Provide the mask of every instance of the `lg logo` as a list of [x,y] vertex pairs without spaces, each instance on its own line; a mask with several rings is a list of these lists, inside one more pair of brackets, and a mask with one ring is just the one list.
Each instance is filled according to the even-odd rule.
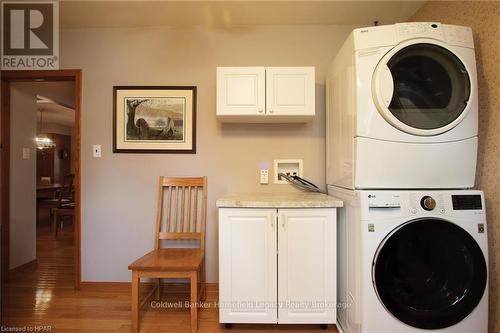
[[2,69],[58,69],[58,38],[59,34],[58,29],[58,2],[54,1],[39,1],[35,2],[21,1],[3,1],[2,6]]

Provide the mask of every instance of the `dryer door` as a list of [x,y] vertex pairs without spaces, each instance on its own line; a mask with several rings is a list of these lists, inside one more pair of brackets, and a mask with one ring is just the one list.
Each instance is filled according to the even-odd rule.
[[422,329],[442,329],[458,323],[470,314],[482,299],[487,280],[487,268],[485,258],[480,247],[469,233],[455,224],[444,220],[436,219],[418,219],[402,225],[386,237],[378,249],[373,262],[372,278],[377,295],[384,306],[394,317],[410,326]]
[[444,44],[430,40],[413,40],[401,44],[389,51],[381,60],[377,66],[372,80],[373,98],[379,112],[389,123],[400,130],[411,134],[424,136],[441,134],[456,126],[466,114],[468,102],[471,94],[471,81],[466,67],[459,57],[447,49]]

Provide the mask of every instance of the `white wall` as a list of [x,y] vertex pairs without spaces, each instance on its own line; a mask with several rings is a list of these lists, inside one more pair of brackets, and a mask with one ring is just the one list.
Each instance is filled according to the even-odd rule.
[[[35,142],[37,118],[36,114],[37,107],[33,83],[11,83],[11,109],[10,130],[11,134],[10,153],[10,257],[9,261],[10,269],[17,267],[36,259],[36,149]],[[28,148],[30,153],[29,159],[23,159],[23,148]]]
[[[134,260],[151,250],[153,246],[156,204],[156,183],[160,175],[173,176],[208,175],[207,264],[208,282],[217,282],[217,212],[215,206],[216,199],[228,191],[295,191],[288,185],[259,185],[258,164],[280,158],[300,158],[304,160],[304,176],[324,188],[325,181],[325,121],[324,84],[327,67],[353,26],[269,26],[235,28],[228,30],[207,29],[202,27],[117,29],[111,28],[61,29],[61,68],[83,68],[82,170],[82,281],[130,281],[130,273],[126,267]],[[198,87],[197,130],[197,155],[155,154],[112,154],[112,89],[114,85],[194,85]],[[215,66],[316,66],[316,94],[317,116],[308,124],[267,125],[245,124],[220,124],[215,116]],[[103,158],[93,159],[91,153],[93,144],[102,144]]]

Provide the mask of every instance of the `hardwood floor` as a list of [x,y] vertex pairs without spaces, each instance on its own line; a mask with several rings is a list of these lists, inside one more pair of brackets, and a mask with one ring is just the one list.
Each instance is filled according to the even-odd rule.
[[[3,291],[2,318],[4,327],[26,327],[47,326],[45,331],[58,332],[130,332],[131,326],[131,293],[129,284],[93,285],[85,285],[79,292],[73,289],[74,274],[73,257],[73,234],[70,226],[66,226],[55,241],[47,225],[41,225],[38,230],[37,253],[38,259],[37,263],[16,271],[11,276]],[[327,330],[321,330],[318,325],[234,325],[232,329],[228,330],[218,323],[218,311],[216,307],[217,293],[215,288],[207,288],[206,308],[199,310],[199,332],[206,333],[227,332],[225,333],[258,332],[274,333],[289,332],[336,332],[335,325],[329,325]],[[189,332],[190,324],[189,308],[178,308],[152,307],[148,302],[141,313],[140,332],[169,332],[176,333]],[[162,299],[172,305],[182,304],[188,297],[187,285],[176,288],[164,288]],[[39,332],[44,332],[43,328],[39,328]]]

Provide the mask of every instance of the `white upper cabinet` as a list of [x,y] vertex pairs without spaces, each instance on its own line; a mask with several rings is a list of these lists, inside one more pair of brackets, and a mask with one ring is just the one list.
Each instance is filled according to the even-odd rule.
[[264,114],[265,110],[265,67],[217,67],[217,116],[248,116]]
[[315,67],[217,67],[217,115],[221,121],[232,122],[264,123],[269,122],[309,122],[315,114]]
[[301,116],[314,116],[315,112],[315,72],[314,67],[270,67],[266,69],[266,112],[268,115]]

